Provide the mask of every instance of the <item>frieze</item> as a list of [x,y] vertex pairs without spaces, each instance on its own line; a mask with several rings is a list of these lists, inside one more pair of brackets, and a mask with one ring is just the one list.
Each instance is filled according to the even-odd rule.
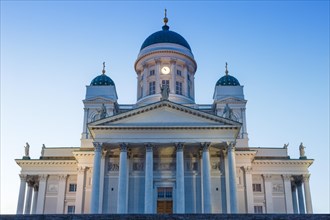
[[58,185],[56,184],[49,184],[48,186],[48,190],[47,191],[52,193],[56,193],[58,190]]
[[109,161],[108,164],[108,172],[118,172],[119,170],[119,162],[115,162]]
[[273,188],[272,186],[273,190],[273,192],[284,192],[283,187],[283,185],[281,184],[273,184]]

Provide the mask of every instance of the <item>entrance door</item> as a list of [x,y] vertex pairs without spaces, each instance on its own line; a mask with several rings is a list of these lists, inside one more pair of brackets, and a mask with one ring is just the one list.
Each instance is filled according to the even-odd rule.
[[169,214],[173,213],[173,199],[172,197],[173,193],[173,188],[171,187],[158,187],[158,191],[157,208],[157,213],[160,214]]

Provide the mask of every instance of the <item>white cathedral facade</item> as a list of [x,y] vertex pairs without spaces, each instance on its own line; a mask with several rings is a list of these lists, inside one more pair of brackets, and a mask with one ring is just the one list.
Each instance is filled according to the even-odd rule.
[[80,147],[70,148],[43,146],[40,159],[30,159],[29,154],[29,145],[27,144],[24,158],[15,160],[21,168],[17,214],[114,213],[313,213],[309,181],[308,167],[314,162],[305,156],[303,144],[300,148],[300,158],[292,159],[288,156],[287,147],[271,148],[250,147],[248,141],[246,110],[247,101],[244,96],[243,87],[236,78],[228,74],[227,65],[223,76],[216,82],[213,96],[214,102],[208,105],[197,105],[194,98],[195,90],[194,82],[197,65],[189,44],[181,35],[169,29],[168,20],[165,15],[163,29],[150,35],[143,43],[134,66],[137,76],[137,103],[126,105],[118,104],[115,83],[105,74],[105,70],[87,86],[85,99],[83,100],[84,108],[83,128]]

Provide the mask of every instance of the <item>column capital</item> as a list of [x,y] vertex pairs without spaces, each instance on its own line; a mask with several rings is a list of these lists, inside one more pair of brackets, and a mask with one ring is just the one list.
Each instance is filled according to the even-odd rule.
[[265,181],[270,181],[272,179],[272,175],[270,174],[262,174],[263,177]]
[[288,181],[292,179],[292,175],[288,174],[283,174],[282,176],[283,180],[287,180]]
[[94,147],[94,151],[97,152],[101,152],[102,143],[98,142],[93,142]]
[[26,181],[27,179],[27,175],[25,174],[19,174],[19,176],[21,180],[22,181]]
[[43,175],[39,175],[39,181],[46,181],[48,177],[48,175],[46,174],[41,174]]
[[244,169],[246,174],[251,174],[252,172],[252,167],[250,166],[245,166]]
[[303,180],[303,176],[301,175],[297,175],[299,176],[292,176],[294,183],[298,186],[300,186],[301,185]]
[[235,148],[236,142],[232,142],[234,141],[230,142],[227,142],[227,144],[228,148],[227,146],[228,152],[235,152]]
[[203,152],[208,152],[209,151],[210,143],[211,142],[203,142],[205,143],[201,143],[201,145]]
[[38,191],[39,187],[39,183],[36,182],[33,186],[34,190],[34,191]]
[[120,146],[120,152],[127,152],[128,146],[128,144],[126,143],[121,143]]
[[311,174],[304,174],[302,177],[302,179],[304,183],[309,181],[310,175]]
[[84,166],[79,166],[77,169],[78,175],[80,173],[84,173],[86,169],[86,167]]
[[183,151],[184,145],[183,143],[175,143],[176,151],[179,152]]
[[146,152],[152,152],[153,150],[153,145],[149,143],[148,143],[144,145],[146,149]]
[[33,187],[36,181],[36,180],[35,176],[27,176],[26,181],[27,182],[29,187]]
[[62,175],[58,175],[59,181],[65,181],[67,179],[68,175],[66,174],[60,174]]

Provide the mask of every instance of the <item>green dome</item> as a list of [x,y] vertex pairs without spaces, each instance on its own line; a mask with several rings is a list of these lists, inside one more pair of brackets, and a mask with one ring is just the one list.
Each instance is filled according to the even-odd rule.
[[149,36],[143,43],[141,47],[140,51],[145,48],[151,45],[159,43],[171,43],[180,45],[184,47],[185,47],[191,51],[191,49],[187,41],[179,34],[173,31],[171,31],[169,30],[169,26],[165,25],[162,28],[162,30],[154,33]]
[[104,86],[113,85],[113,86],[115,85],[112,79],[106,75],[104,74],[102,74],[96,77],[92,80],[90,85],[93,86]]
[[238,80],[236,78],[232,76],[227,74],[228,75],[226,75],[222,77],[217,81],[216,86],[220,86],[218,85],[225,86],[240,86],[240,84]]

